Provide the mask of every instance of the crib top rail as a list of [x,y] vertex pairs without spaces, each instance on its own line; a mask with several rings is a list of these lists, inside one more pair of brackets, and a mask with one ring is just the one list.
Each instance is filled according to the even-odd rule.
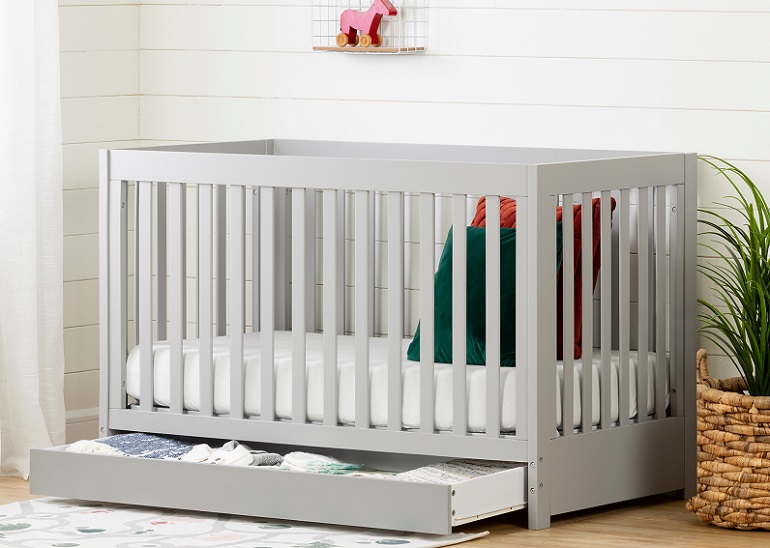
[[[528,182],[536,179],[538,188],[548,194],[570,191],[597,191],[640,186],[640,177],[658,184],[681,184],[684,180],[683,155],[673,153],[591,150],[345,142],[277,139],[220,143],[200,143],[130,149],[109,150],[109,179],[116,180],[182,182],[193,184],[223,184],[409,192],[460,193],[467,191],[469,181],[477,181],[484,193],[529,196]],[[539,170],[536,178],[529,176],[533,169]],[[569,181],[570,188],[565,190],[565,181]]]
[[595,160],[615,158],[660,156],[670,154],[661,152],[584,149],[571,149],[462,145],[423,144],[280,139],[180,144],[114,150],[140,150],[144,151],[263,155],[327,157],[374,158],[408,160],[459,161],[509,163],[516,164],[539,164],[586,160]]

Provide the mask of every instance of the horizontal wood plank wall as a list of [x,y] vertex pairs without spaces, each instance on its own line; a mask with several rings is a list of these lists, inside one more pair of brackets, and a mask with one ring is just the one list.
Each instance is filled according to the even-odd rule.
[[139,7],[135,1],[115,0],[101,1],[59,0],[60,86],[62,112],[64,235],[63,241],[65,385],[65,402],[67,410],[68,442],[84,437],[96,438],[99,376],[99,340],[98,153],[99,148],[134,146],[139,144],[138,62],[139,58]]
[[[761,0],[633,0],[620,5],[609,0],[556,0],[545,5],[535,0],[512,0],[501,7],[493,0],[438,0],[430,5],[427,52],[409,56],[356,56],[311,52],[311,1],[203,0],[194,3],[172,0],[144,0],[140,3],[117,0],[60,0],[61,81],[65,177],[64,208],[66,393],[68,409],[97,407],[98,375],[97,148],[163,142],[230,140],[271,137],[685,151],[715,154],[736,162],[770,191],[770,95],[770,50],[766,46],[766,30],[770,25],[770,5]],[[711,207],[726,194],[720,180],[699,166],[699,206]],[[416,246],[404,248],[407,287],[416,287]],[[732,374],[730,363],[702,338],[699,342],[711,350],[714,373]],[[383,299],[386,276],[375,270],[378,287],[374,303]],[[415,313],[418,299],[406,298],[407,315]],[[711,292],[699,279],[698,297]],[[418,243],[416,215],[410,242]],[[376,318],[376,330],[385,325],[385,318]],[[275,21],[292,21],[292,25],[278,26]],[[489,39],[479,40],[479,27]],[[374,237],[384,240],[377,225]]]
[[[213,140],[279,136],[302,138],[613,148],[709,152],[737,161],[770,188],[770,153],[762,144],[770,139],[770,97],[761,91],[770,85],[770,51],[765,46],[765,30],[770,24],[770,6],[760,1],[633,1],[620,6],[606,0],[556,1],[547,5],[531,0],[509,2],[442,0],[430,3],[427,51],[413,56],[353,56],[312,52],[310,3],[291,0],[219,2],[205,0],[189,7],[180,2],[149,0],[140,7],[140,133],[143,140]],[[725,192],[700,166],[702,205],[709,206]],[[293,20],[296,24],[276,33],[274,21]],[[341,75],[370,85],[340,85]],[[478,40],[477,28],[500,39]],[[342,117],[370,123],[339,123]],[[715,367],[726,365],[716,353]],[[751,127],[751,139],[741,128]],[[417,308],[407,300],[407,311]],[[701,297],[709,289],[698,287]]]

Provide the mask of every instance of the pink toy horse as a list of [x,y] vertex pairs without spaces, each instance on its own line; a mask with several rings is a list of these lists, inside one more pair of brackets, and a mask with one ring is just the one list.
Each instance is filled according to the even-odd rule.
[[337,42],[338,46],[343,47],[349,44],[357,44],[357,31],[361,31],[360,45],[364,47],[371,45],[379,46],[381,43],[381,36],[377,33],[382,17],[386,15],[393,16],[397,14],[397,10],[389,0],[374,0],[372,6],[365,12],[361,12],[348,9],[342,12],[340,19],[340,28],[341,32],[337,37]]

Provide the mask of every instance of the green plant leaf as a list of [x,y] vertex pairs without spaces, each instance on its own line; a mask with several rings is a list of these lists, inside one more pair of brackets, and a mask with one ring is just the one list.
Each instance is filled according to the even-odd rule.
[[715,261],[700,262],[698,271],[710,282],[714,303],[699,299],[701,306],[698,316],[701,325],[700,332],[732,359],[752,395],[770,395],[770,207],[754,182],[736,166],[715,156],[701,156],[701,160],[708,164],[727,180],[734,193],[718,205],[737,214],[742,221],[739,225],[717,210],[699,209],[699,225],[704,228],[701,234],[711,238],[711,243],[701,243],[702,247],[712,253]]

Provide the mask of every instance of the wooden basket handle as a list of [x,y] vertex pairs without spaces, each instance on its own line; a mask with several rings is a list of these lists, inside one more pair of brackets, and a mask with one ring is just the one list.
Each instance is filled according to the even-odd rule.
[[708,352],[704,349],[699,349],[696,354],[697,364],[697,369],[696,373],[697,377],[697,382],[701,383],[710,378],[708,367]]

